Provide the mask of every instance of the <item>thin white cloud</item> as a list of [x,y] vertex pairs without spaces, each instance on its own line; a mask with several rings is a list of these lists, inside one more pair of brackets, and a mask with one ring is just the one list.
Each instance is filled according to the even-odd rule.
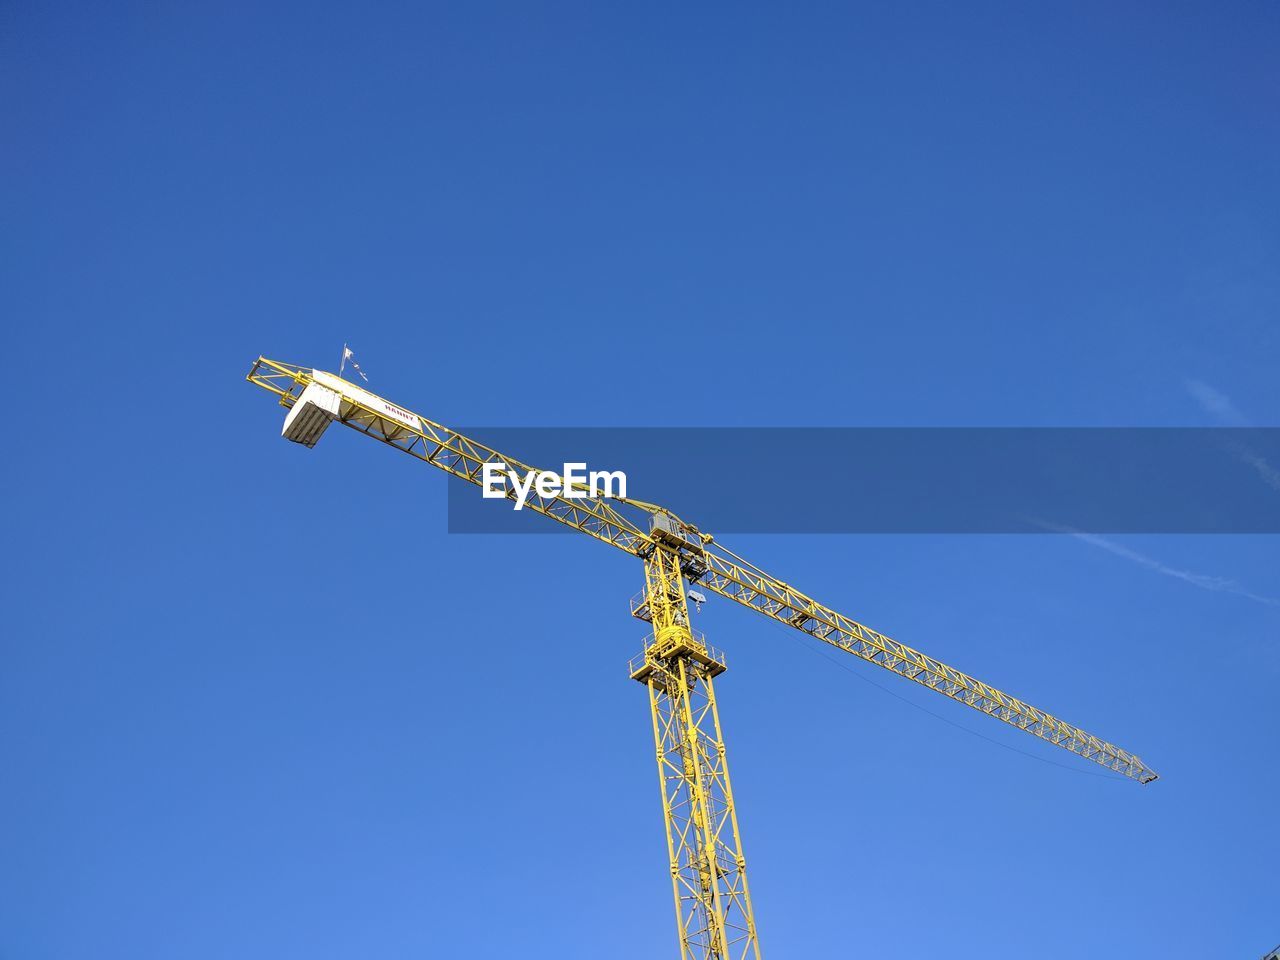
[[[1255,593],[1232,579],[1204,574],[1175,567],[1102,536],[1061,525],[1033,519],[1036,525],[1055,532],[1069,534],[1077,539],[1158,574],[1182,581],[1200,589],[1239,596],[1264,605],[1280,607],[1280,599]],[[1205,412],[1215,417],[1225,426],[1242,427],[1250,423],[1228,396],[1203,381],[1187,380],[1186,387]],[[1280,471],[1260,455],[1239,443],[1232,443],[1229,448],[1240,460],[1250,465],[1270,487],[1280,492]]]
[[1186,381],[1186,388],[1203,410],[1216,418],[1226,426],[1248,426],[1250,421],[1237,409],[1230,397],[1203,381],[1191,379]]
[[[1186,385],[1188,390],[1204,410],[1219,420],[1223,425],[1237,427],[1249,426],[1250,422],[1238,409],[1228,396],[1205,382],[1197,380],[1187,380]],[[1274,490],[1280,491],[1280,470],[1259,454],[1239,443],[1232,443],[1229,448],[1236,457],[1253,468],[1264,482]]]
[[1130,548],[1098,535],[1058,527],[1062,532],[1068,532],[1077,539],[1106,551],[1159,574],[1178,579],[1204,590],[1232,594],[1269,606],[1280,606],[1280,599],[1255,594],[1232,579],[1202,574],[1173,567]]
[[1280,492],[1280,472],[1268,461],[1263,457],[1242,445],[1234,444],[1231,448],[1238,458],[1253,468],[1267,485]]

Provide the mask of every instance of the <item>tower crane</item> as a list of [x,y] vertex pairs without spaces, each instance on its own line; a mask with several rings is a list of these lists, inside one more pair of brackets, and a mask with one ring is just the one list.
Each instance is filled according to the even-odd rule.
[[[690,592],[700,606],[708,590],[1142,784],[1158,777],[1139,757],[849,618],[734,554],[707,534],[658,505],[619,495],[588,497],[568,488],[544,496],[541,488],[529,494],[524,507],[641,560],[645,587],[631,602],[631,614],[651,625],[643,650],[629,662],[629,676],[645,686],[651,713],[681,960],[759,960],[761,955],[713,680],[727,669],[725,658],[689,621]],[[529,472],[532,468],[471,438],[392,403],[331,373],[258,357],[246,378],[275,395],[287,412],[282,433],[288,439],[313,447],[330,423],[337,422],[475,485],[481,485],[486,463]]]

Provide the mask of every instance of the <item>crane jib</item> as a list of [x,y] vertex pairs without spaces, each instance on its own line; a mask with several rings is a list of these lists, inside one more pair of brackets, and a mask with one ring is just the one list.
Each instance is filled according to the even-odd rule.
[[[1137,756],[850,619],[742,560],[662,507],[625,497],[580,498],[559,492],[529,490],[525,507],[649,562],[658,547],[676,554],[681,577],[782,623],[1118,773],[1146,784],[1158,778]],[[481,487],[486,465],[504,464],[516,470],[533,471],[532,467],[382,398],[331,373],[259,358],[246,379],[276,394],[288,411],[283,432],[287,438],[312,447],[330,423],[337,421]]]

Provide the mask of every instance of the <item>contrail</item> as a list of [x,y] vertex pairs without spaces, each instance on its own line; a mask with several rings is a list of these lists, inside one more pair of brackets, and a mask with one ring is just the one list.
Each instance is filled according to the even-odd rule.
[[[1203,381],[1190,379],[1184,382],[1187,389],[1205,412],[1217,418],[1224,426],[1245,427],[1252,425],[1248,418],[1237,408],[1230,397]],[[1230,443],[1229,448],[1238,459],[1252,467],[1266,484],[1276,491],[1280,491],[1280,471],[1262,456],[1240,443]]]
[[1237,595],[1268,606],[1280,606],[1280,599],[1256,594],[1231,579],[1203,574],[1169,566],[1160,561],[1101,536],[1063,528],[1059,528],[1076,538],[1162,575],[1178,579],[1205,590]]
[[1226,426],[1250,426],[1249,421],[1239,410],[1228,396],[1205,382],[1189,378],[1185,383],[1187,389],[1205,412],[1209,413]]

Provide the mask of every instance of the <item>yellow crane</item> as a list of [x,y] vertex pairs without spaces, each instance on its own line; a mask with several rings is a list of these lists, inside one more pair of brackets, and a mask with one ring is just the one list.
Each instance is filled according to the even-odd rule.
[[[1158,776],[1136,756],[859,623],[754,566],[662,507],[625,497],[585,497],[578,486],[550,494],[530,489],[525,507],[642,560],[646,587],[631,602],[631,613],[653,626],[642,652],[629,663],[630,677],[646,686],[650,706],[680,947],[682,960],[759,960],[761,955],[713,682],[725,669],[725,659],[690,623],[688,604],[691,585],[708,590],[1143,784]],[[440,424],[409,411],[331,373],[258,358],[246,379],[276,395],[287,412],[282,435],[310,447],[335,420],[470,483],[482,485],[485,464],[504,464],[508,470],[527,473],[534,469]]]

